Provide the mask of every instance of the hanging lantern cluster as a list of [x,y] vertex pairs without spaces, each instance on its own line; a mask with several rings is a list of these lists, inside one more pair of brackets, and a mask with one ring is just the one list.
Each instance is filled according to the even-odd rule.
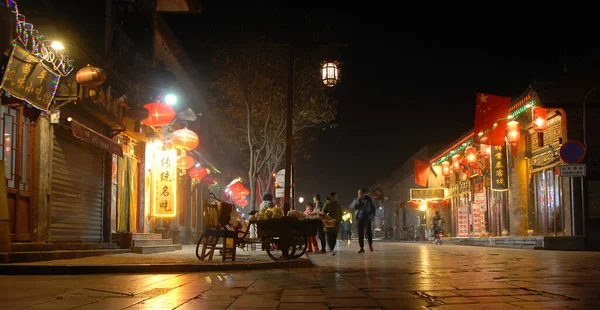
[[324,84],[328,87],[334,87],[337,83],[339,80],[339,75],[340,71],[338,65],[339,67],[339,62],[324,62],[322,65],[321,74],[322,72],[322,80]]
[[477,162],[477,149],[473,146],[468,146],[465,151],[466,159],[468,164],[473,164]]
[[544,146],[544,131],[548,129],[547,118],[547,113],[546,109],[539,107],[533,107],[532,112],[533,130],[537,132],[538,138],[538,145],[540,148]]
[[191,156],[187,155],[184,154],[177,157],[177,167],[180,169],[186,170],[191,168],[194,167],[195,163],[195,159]]
[[144,108],[149,111],[149,115],[142,123],[151,127],[161,127],[169,124],[175,119],[176,113],[174,109],[170,106],[164,103],[156,101],[144,105]]
[[248,201],[246,200],[246,196],[250,194],[249,190],[245,188],[243,184],[238,182],[233,184],[229,186],[230,192],[231,190],[230,196],[232,201],[237,204],[243,207],[244,207],[248,205]]
[[205,177],[206,177],[208,173],[206,169],[207,168],[199,167],[192,167],[194,168],[190,168],[187,172],[188,176],[193,179],[202,180],[201,182],[205,184],[212,184],[210,183],[205,182]]
[[514,146],[515,145],[519,143],[520,139],[520,123],[517,121],[515,121],[514,120],[507,123],[507,137],[508,143]]
[[183,129],[176,130],[173,134],[171,138],[171,142],[174,147],[187,151],[191,151],[198,147],[199,143],[199,137],[195,132],[185,128]]

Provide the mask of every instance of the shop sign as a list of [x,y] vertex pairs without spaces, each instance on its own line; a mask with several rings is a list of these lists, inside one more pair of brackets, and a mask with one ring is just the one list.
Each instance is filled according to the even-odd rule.
[[82,102],[86,108],[92,112],[108,119],[123,127],[125,126],[125,108],[121,99],[114,99],[111,86],[104,84],[100,86],[84,92],[82,96]]
[[154,173],[153,206],[153,215],[157,217],[174,217],[176,214],[176,201],[177,165],[177,150],[158,150],[154,152]]
[[0,88],[5,90],[12,96],[27,102],[42,110],[47,111],[55,95],[59,83],[60,77],[55,73],[48,69],[40,62],[38,58],[27,51],[18,45],[14,45],[6,68],[4,74]]
[[463,194],[470,193],[470,188],[471,184],[470,180],[461,180],[459,184],[459,194]]
[[574,164],[570,165],[561,165],[560,168],[560,176],[563,177],[585,177],[586,175],[586,164]]
[[440,199],[444,199],[446,196],[445,189],[443,188],[436,188],[432,189],[426,188],[422,189],[421,188],[417,189],[410,189],[410,199],[413,200],[419,200]]
[[75,137],[85,142],[95,146],[110,153],[123,157],[123,150],[121,145],[115,142],[95,131],[84,126],[78,122],[72,119],[71,124],[72,132]]
[[508,164],[507,159],[506,146],[492,146],[491,163],[491,186],[492,190],[497,191],[503,191],[508,190],[508,172],[507,168]]

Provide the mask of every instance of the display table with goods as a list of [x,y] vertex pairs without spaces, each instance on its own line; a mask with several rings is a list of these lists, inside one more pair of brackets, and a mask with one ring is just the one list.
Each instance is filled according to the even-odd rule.
[[301,211],[295,210],[290,210],[286,216],[283,216],[283,210],[279,207],[270,208],[250,217],[249,222],[256,225],[257,234],[270,258],[274,260],[284,260],[298,258],[305,254],[307,249],[307,238],[316,235],[318,226],[322,220],[322,215],[318,214],[305,215]]
[[[316,235],[318,226],[324,218],[326,221],[330,217],[317,213],[307,215],[297,210],[290,210],[285,217],[282,209],[278,206],[258,212],[250,212],[249,221],[244,221],[236,210],[235,206],[220,200],[211,194],[211,202],[205,201],[205,230],[199,239],[196,248],[196,256],[201,260],[212,260],[215,250],[219,250],[223,261],[230,259],[235,262],[236,248],[244,249],[247,245],[261,243],[270,258],[274,260],[285,260],[301,257],[307,251],[307,238]],[[258,238],[249,238],[250,228],[254,224]]]

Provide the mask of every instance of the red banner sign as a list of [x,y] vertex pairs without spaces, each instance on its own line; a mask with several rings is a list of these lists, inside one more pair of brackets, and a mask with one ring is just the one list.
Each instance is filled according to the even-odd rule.
[[72,132],[75,137],[85,142],[98,147],[101,149],[113,154],[123,157],[123,150],[121,145],[105,136],[86,127],[74,120],[72,120],[71,123]]

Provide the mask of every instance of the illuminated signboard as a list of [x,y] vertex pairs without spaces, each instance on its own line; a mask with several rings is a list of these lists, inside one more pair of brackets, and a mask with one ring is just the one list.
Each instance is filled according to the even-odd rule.
[[173,217],[176,215],[177,169],[177,154],[176,150],[157,150],[154,154],[154,179],[153,202],[153,215],[157,217]]

